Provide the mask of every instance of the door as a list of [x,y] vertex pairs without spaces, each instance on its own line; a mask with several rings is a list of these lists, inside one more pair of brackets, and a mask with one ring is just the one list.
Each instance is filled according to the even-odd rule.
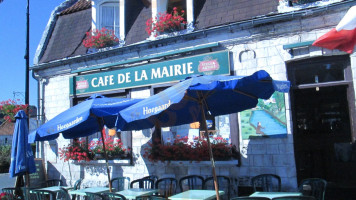
[[348,57],[342,56],[334,56],[295,62],[288,64],[288,76],[292,83],[291,96],[291,106],[293,122],[293,133],[295,156],[298,184],[302,179],[309,178],[322,178],[328,181],[336,182],[340,181],[339,177],[343,172],[342,166],[338,165],[338,161],[335,158],[335,146],[339,144],[347,144],[352,142],[352,126],[350,118],[354,112],[354,106],[348,102],[354,102],[352,82],[348,80],[348,74],[350,66]]

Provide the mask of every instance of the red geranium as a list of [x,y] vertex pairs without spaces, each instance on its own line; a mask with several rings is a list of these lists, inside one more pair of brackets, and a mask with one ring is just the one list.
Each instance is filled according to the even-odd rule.
[[175,6],[172,13],[166,13],[166,12],[158,14],[158,17],[148,19],[146,22],[146,31],[150,36],[152,32],[156,32],[156,36],[157,36],[157,32],[171,32],[178,31],[183,29],[186,22],[183,16],[184,16],[184,10],[180,10],[180,15]]
[[103,28],[99,30],[90,31],[86,33],[86,37],[83,41],[83,45],[88,48],[96,48],[96,49],[108,47],[113,46],[119,43],[119,38],[115,35],[113,31],[105,28]]

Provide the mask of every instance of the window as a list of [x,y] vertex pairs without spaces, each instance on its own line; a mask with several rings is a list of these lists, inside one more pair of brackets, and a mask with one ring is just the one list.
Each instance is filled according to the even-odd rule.
[[116,36],[120,36],[120,28],[119,30],[120,25],[119,4],[117,3],[103,3],[100,7],[100,28],[106,28],[114,31],[114,32]]
[[[112,144],[117,144],[115,143],[121,142],[124,149],[132,149],[132,135],[130,131],[127,131],[117,132],[113,129],[108,129],[110,128],[104,127],[102,131],[105,135],[108,140],[112,141]],[[101,132],[98,132],[93,134],[86,137],[80,138],[79,137],[79,141],[84,141],[87,147],[85,148],[91,148],[91,143],[93,144],[98,141],[101,140]],[[124,92],[122,93],[104,94],[105,97],[114,98],[126,98],[128,97],[128,93]],[[81,98],[77,98],[73,99],[73,105],[79,104],[80,103],[86,100],[89,97],[79,97]]]
[[125,26],[122,24],[125,24],[125,8],[125,1],[121,0],[93,0],[92,3],[92,28],[93,30],[97,29],[106,28],[114,31],[115,35],[120,39],[124,39],[125,34]]
[[[201,148],[199,144],[205,139],[204,132],[198,121],[193,123],[176,126],[168,127],[158,127],[156,126],[152,136],[152,140],[153,146],[147,150],[146,150],[145,154],[149,159],[151,158],[159,160],[177,160],[181,159],[184,160],[188,159],[189,160],[194,159],[192,160],[206,159],[207,157],[208,151],[204,152],[207,154],[198,154],[203,157],[196,158],[195,155],[186,155],[188,154],[181,155],[181,148],[186,149],[193,148],[191,152],[195,152],[194,148],[195,149]],[[210,140],[212,144],[216,145],[220,145],[219,147],[224,149],[225,150],[231,149],[230,153],[226,153],[226,154],[215,157],[216,160],[225,160],[236,159],[236,149],[232,150],[231,144],[236,146],[237,142],[233,140],[238,138],[232,138],[232,130],[230,130],[230,122],[231,120],[229,115],[223,115],[215,117],[211,116],[206,116],[207,118],[208,131],[211,139]],[[162,91],[167,88],[165,85],[164,87],[154,88],[151,90],[152,94],[156,94]],[[169,148],[176,148],[178,153],[167,157],[166,151],[170,152]],[[162,152],[158,155],[154,152]],[[220,142],[221,143],[226,144],[221,146]]]
[[191,0],[154,0],[152,4],[152,15],[153,17],[158,16],[158,13],[162,13],[166,12],[168,13],[172,12],[174,7],[176,7],[178,11],[184,10],[185,12],[184,18],[186,19],[187,23],[187,30],[188,28],[193,26],[193,22],[194,18],[193,13],[193,1]]

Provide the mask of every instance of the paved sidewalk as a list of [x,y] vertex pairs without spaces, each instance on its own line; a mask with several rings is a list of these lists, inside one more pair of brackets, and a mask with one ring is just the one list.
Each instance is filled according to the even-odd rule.
[[16,178],[10,178],[9,173],[0,173],[0,189],[7,187],[13,187],[15,186],[15,182]]

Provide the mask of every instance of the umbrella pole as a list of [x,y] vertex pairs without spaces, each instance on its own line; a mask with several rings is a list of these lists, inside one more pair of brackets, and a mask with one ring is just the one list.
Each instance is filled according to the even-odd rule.
[[98,117],[98,120],[99,126],[101,130],[100,130],[103,143],[103,147],[104,153],[106,164],[108,177],[109,185],[109,191],[112,192],[112,187],[110,175],[110,171],[108,163],[108,159],[105,145],[105,140],[104,135],[102,130],[103,126],[103,119],[101,118],[99,119]]
[[216,199],[219,200],[220,200],[218,188],[217,177],[216,178],[215,163],[214,161],[212,149],[209,136],[208,130],[206,122],[206,118],[203,106],[201,101],[199,102],[200,106],[203,120],[202,122],[202,126],[203,126],[205,131],[205,135],[207,139],[209,154],[212,166],[212,170],[213,174],[214,183],[216,194]]

